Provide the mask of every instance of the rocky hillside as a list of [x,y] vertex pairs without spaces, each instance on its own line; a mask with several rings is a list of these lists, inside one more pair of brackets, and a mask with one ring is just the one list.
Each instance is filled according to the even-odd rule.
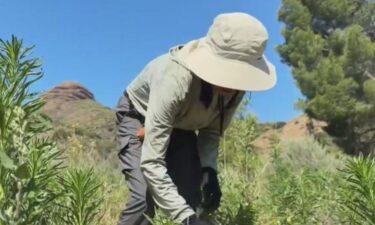
[[61,110],[67,109],[70,104],[77,101],[84,100],[88,100],[95,101],[94,95],[88,90],[80,84],[73,82],[65,82],[59,85],[44,93],[43,93],[42,97],[46,103],[42,109],[51,116],[55,118],[57,113]]
[[42,94],[42,98],[45,102],[42,112],[49,116],[53,123],[54,137],[60,144],[64,144],[69,137],[73,134],[83,139],[88,143],[95,143],[100,153],[105,155],[116,150],[115,133],[115,125],[114,114],[112,110],[103,106],[99,103],[95,101],[95,97],[90,91],[80,84],[73,82],[65,82]]
[[75,82],[65,82],[44,93],[42,97],[45,102],[42,112],[49,116],[52,121],[52,128],[49,134],[57,144],[58,149],[63,153],[64,160],[63,164],[70,168],[89,168],[94,170],[102,184],[102,194],[103,196],[101,220],[98,224],[116,224],[118,219],[119,212],[123,207],[128,192],[121,172],[122,168],[117,156],[118,152],[115,136],[115,119],[113,110],[106,107],[95,101],[94,95],[85,87]]
[[254,146],[261,151],[265,151],[271,148],[272,141],[274,140],[283,141],[281,142],[296,140],[305,138],[308,136],[317,136],[325,134],[324,128],[328,125],[324,122],[315,120],[310,118],[305,115],[300,116],[290,121],[285,123],[283,126],[275,128],[270,128],[259,136],[254,142]]

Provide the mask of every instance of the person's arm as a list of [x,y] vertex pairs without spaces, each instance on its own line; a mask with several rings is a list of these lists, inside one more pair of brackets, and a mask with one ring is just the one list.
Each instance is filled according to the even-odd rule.
[[244,93],[240,92],[233,101],[230,106],[225,109],[224,113],[223,124],[221,129],[221,119],[220,115],[212,121],[210,125],[205,128],[200,130],[198,136],[198,148],[201,162],[203,178],[202,181],[202,206],[206,212],[213,212],[220,206],[221,196],[222,195],[217,175],[217,160],[221,130],[225,130],[228,126],[235,112],[237,107],[241,101],[243,97]]
[[[150,95],[145,119],[145,137],[142,150],[141,167],[143,173],[154,200],[157,205],[170,217],[178,222],[181,222],[190,216],[195,214],[194,210],[188,205],[183,197],[179,195],[176,187],[167,173],[165,158],[176,114],[178,113],[185,97],[187,88],[187,82],[179,76],[179,72],[183,73],[186,71],[178,71],[171,76],[164,75],[154,79],[160,79],[153,81],[150,90]],[[167,74],[171,71],[165,71]]]
[[[211,122],[209,126],[199,130],[198,139],[198,147],[202,168],[209,167],[217,171],[217,160],[220,138],[220,114]],[[242,100],[246,92],[239,92],[234,100],[229,107],[225,109],[224,113],[223,130],[227,128],[235,113],[238,106]]]

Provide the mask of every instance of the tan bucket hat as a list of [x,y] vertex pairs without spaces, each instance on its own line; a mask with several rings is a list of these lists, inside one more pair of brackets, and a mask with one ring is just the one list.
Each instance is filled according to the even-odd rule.
[[219,86],[238,90],[249,91],[260,91],[272,88],[276,83],[276,74],[275,67],[267,60],[263,54],[267,44],[268,36],[267,30],[259,20],[245,13],[228,13],[221,14],[216,17],[207,34],[204,38],[187,43],[177,55],[185,66],[202,79],[212,84]]

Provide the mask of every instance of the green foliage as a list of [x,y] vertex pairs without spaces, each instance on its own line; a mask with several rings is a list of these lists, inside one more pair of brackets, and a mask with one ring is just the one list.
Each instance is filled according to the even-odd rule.
[[56,112],[47,112],[53,121],[54,125],[53,129],[50,133],[53,140],[54,140],[65,149],[68,148],[69,143],[66,142],[73,136],[77,137],[84,148],[91,149],[93,148],[89,145],[95,145],[94,154],[99,152],[101,158],[113,157],[111,155],[117,147],[115,139],[116,136],[115,131],[115,120],[113,111],[106,108],[94,101],[90,100],[78,100],[74,102],[69,102],[69,106],[64,113]]
[[153,225],[177,225],[176,223],[169,219],[165,216],[159,211],[156,211],[155,216],[155,217],[151,219],[152,218],[148,218],[148,219],[151,223]]
[[245,176],[241,177],[236,176],[236,172],[232,170],[221,173],[221,183],[222,187],[223,197],[220,208],[215,214],[213,218],[214,224],[223,225],[229,224],[246,225],[250,225],[255,224],[256,220],[256,213],[252,203],[252,196],[250,191],[250,186],[248,180]]
[[371,41],[372,36],[368,33],[368,28],[372,27],[374,23],[375,3],[363,0],[284,0],[279,13],[279,19],[286,25],[283,31],[285,43],[277,47],[282,57],[284,62],[291,66],[294,77],[305,98],[298,103],[298,107],[302,108],[309,116],[320,120],[327,121],[329,125],[328,130],[330,134],[342,139],[341,143],[349,152],[354,153],[362,152],[369,153],[370,146],[374,144],[375,136],[373,119],[375,112],[373,97],[373,81],[375,77],[375,43]]
[[254,150],[252,143],[255,139],[257,135],[257,121],[254,116],[248,115],[247,117],[240,119],[234,119],[229,127],[226,131],[221,146],[222,150],[219,155],[219,164],[223,164],[221,167],[225,170],[229,167],[236,168],[243,172],[249,178],[252,176],[251,171],[251,161],[256,161],[257,159],[255,154],[252,154]]
[[372,102],[370,103],[375,104],[375,80],[366,80],[368,81],[364,82],[364,89],[365,95],[369,102]]
[[[98,104],[93,104],[85,101],[81,101],[74,107],[81,108],[76,112],[72,112],[74,115],[74,120],[68,119],[64,116],[57,121],[53,121],[54,125],[54,129],[50,133],[51,138],[56,141],[60,149],[64,149],[65,164],[70,167],[85,170],[92,168],[94,172],[101,182],[101,189],[102,195],[101,210],[99,218],[99,224],[116,224],[118,221],[119,213],[123,208],[127,198],[128,192],[120,166],[118,162],[116,143],[114,139],[115,134],[112,131],[112,136],[106,133],[109,125],[113,122],[110,117],[112,114],[110,110],[105,111],[98,107]],[[108,118],[104,121],[89,122],[82,124],[78,119],[88,112],[95,115],[92,119],[95,120],[95,116],[102,118]],[[80,106],[81,103],[88,111],[84,111]],[[98,135],[93,136],[94,132]],[[98,108],[101,111],[97,112]]]
[[[258,157],[252,144],[258,133],[257,119],[252,115],[249,114],[245,109],[251,99],[247,98],[243,103],[242,109],[238,111],[237,118],[234,119],[229,127],[226,131],[223,139],[221,145],[222,150],[219,155],[219,163],[220,177],[223,195],[221,205],[217,213],[208,218],[215,224],[221,225],[230,224],[236,224],[240,225],[247,224],[255,224],[256,220],[256,212],[252,203],[254,195],[250,190],[253,186],[251,183],[251,179],[255,177],[255,168],[259,165],[260,161]],[[239,172],[241,176],[238,175]]]
[[101,203],[102,199],[99,195],[100,184],[98,181],[98,177],[94,175],[92,170],[72,170],[67,172],[64,176],[60,178],[59,183],[63,191],[64,196],[60,199],[61,203],[59,203],[61,210],[59,214],[59,219],[65,223],[62,224],[71,225],[87,225],[94,224],[98,216]]
[[0,203],[0,222],[7,224],[34,224],[43,221],[43,211],[47,210],[51,206],[51,202],[59,195],[52,190],[55,176],[61,167],[58,161],[60,154],[48,140],[40,138],[38,135],[46,130],[44,124],[43,117],[37,115],[36,113],[42,105],[35,93],[29,93],[28,90],[31,85],[42,77],[40,66],[37,59],[27,59],[32,48],[22,48],[22,41],[14,37],[9,41],[0,40],[0,75],[1,79],[0,88],[0,156],[1,160],[0,173],[0,184],[2,187],[3,197]]
[[[95,189],[91,189],[91,193],[87,194],[84,187],[68,188],[63,192],[56,179],[62,171],[62,161],[61,152],[56,148],[55,144],[43,135],[48,131],[48,120],[38,112],[43,105],[36,93],[29,93],[29,87],[43,76],[38,60],[28,58],[32,48],[24,48],[22,42],[13,36],[11,41],[0,40],[0,164],[0,224],[25,225],[42,224],[62,224],[57,221],[58,215],[70,200],[79,201],[79,196],[73,194],[79,191],[86,193],[86,198],[94,195]],[[81,205],[82,210],[90,210],[92,199],[86,199],[89,205]],[[92,182],[92,174],[88,173],[83,180]],[[83,224],[89,224],[93,220],[90,214],[88,222]],[[57,205],[58,200],[63,204]],[[69,194],[70,198],[63,196]]]
[[340,169],[343,165],[342,161],[346,158],[341,154],[333,154],[325,147],[319,143],[311,137],[310,137],[299,140],[286,142],[280,144],[280,151],[282,152],[279,156],[280,160],[284,163],[290,166],[293,170],[298,171],[305,169],[326,171],[334,173],[339,167]]
[[358,158],[354,158],[347,161],[345,167],[342,171],[342,175],[346,182],[343,186],[342,197],[342,206],[344,210],[347,214],[355,214],[347,220],[353,224],[364,224],[375,225],[375,163],[374,159],[364,158],[361,156]]
[[304,224],[341,224],[341,215],[338,206],[338,197],[337,190],[341,182],[336,169],[341,167],[341,158],[330,153],[321,145],[311,138],[285,143],[274,142],[273,153],[264,159],[264,167],[257,171],[257,175],[253,183],[258,185],[252,185],[251,189],[255,197],[253,203],[257,216],[258,214],[257,224],[270,224],[274,225],[285,224],[301,225]]

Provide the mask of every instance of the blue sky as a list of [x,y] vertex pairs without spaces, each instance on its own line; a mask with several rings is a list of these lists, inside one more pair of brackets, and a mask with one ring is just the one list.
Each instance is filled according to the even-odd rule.
[[294,104],[301,95],[293,80],[288,67],[280,62],[280,58],[275,49],[277,45],[284,41],[280,33],[282,26],[277,20],[277,12],[281,4],[281,0],[221,0],[213,1],[191,0],[187,1],[169,0],[138,0],[134,1],[124,0],[32,0],[0,0],[0,38],[4,40],[10,39],[12,33],[23,40],[26,45],[36,45],[33,56],[42,59],[45,77],[34,86],[34,90],[41,91],[47,90],[65,81],[77,81],[94,93],[96,100],[108,107],[114,107],[123,91],[145,64],[155,57],[166,52],[172,47],[201,37],[205,35],[215,16],[220,13],[237,11],[249,13],[263,22],[268,29],[270,37],[266,54],[269,60],[275,64],[278,74],[278,82],[275,88],[265,92],[253,93],[250,109],[262,122],[287,121],[302,113],[294,109]]

